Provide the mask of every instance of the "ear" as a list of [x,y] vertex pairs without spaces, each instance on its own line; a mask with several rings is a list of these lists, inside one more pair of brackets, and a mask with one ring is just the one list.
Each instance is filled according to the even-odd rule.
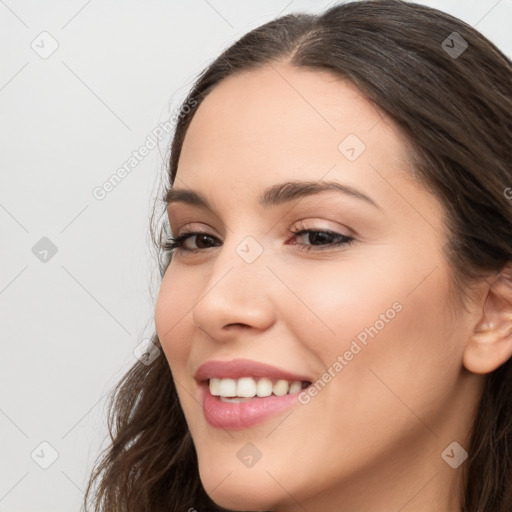
[[507,266],[505,270],[499,273],[485,290],[487,291],[480,318],[471,335],[465,348],[463,356],[463,364],[470,371],[477,374],[485,374],[491,372],[506,362],[512,356],[512,266]]

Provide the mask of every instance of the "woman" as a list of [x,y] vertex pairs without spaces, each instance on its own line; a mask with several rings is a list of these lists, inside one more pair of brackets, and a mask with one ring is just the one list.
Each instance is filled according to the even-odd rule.
[[231,46],[201,74],[185,101],[172,144],[163,213],[166,223],[155,241],[163,249],[161,290],[156,304],[154,344],[164,353],[150,364],[137,363],[123,379],[112,398],[109,426],[113,441],[91,478],[86,498],[94,497],[95,510],[120,511],[235,510],[309,511],[420,511],[510,512],[512,505],[512,64],[494,45],[465,23],[439,11],[411,3],[383,0],[336,5],[321,15],[287,15],[255,29]]

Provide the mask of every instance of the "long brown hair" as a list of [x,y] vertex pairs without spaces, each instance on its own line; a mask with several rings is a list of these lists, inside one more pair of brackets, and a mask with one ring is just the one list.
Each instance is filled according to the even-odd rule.
[[[182,105],[171,144],[166,189],[175,181],[180,152],[189,124],[205,96],[225,78],[236,73],[282,62],[311,69],[328,70],[354,82],[363,94],[395,121],[411,149],[411,173],[443,203],[450,239],[443,249],[452,271],[454,296],[463,300],[475,279],[501,270],[512,261],[512,202],[505,192],[512,186],[512,63],[496,46],[467,24],[447,14],[425,6],[397,0],[372,0],[335,5],[322,14],[289,14],[250,31],[220,55],[199,76]],[[205,493],[199,477],[196,454],[167,361],[162,355],[149,366],[137,362],[111,393],[108,420],[111,443],[98,460],[90,479],[84,500],[85,511],[92,497],[94,511],[119,512],[163,512],[192,509],[222,511]],[[464,487],[461,491],[462,512],[510,512],[512,508],[512,359],[488,375],[472,431],[472,443],[464,469]],[[159,257],[160,272],[162,277],[173,255],[163,254],[165,226],[153,227],[154,210],[150,229]],[[160,219],[165,217],[165,201],[158,203]],[[160,347],[156,333],[152,341]]]

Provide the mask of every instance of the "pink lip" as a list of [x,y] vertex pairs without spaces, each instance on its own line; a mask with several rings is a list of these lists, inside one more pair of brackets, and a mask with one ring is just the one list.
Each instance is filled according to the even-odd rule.
[[302,381],[311,381],[310,377],[302,375],[298,375],[271,365],[261,363],[247,359],[234,359],[226,361],[216,360],[208,361],[200,366],[197,370],[194,376],[197,381],[205,381],[211,378],[229,378],[236,379],[249,376],[257,378],[281,379],[291,381],[297,380]]
[[212,427],[226,429],[237,430],[251,427],[260,423],[298,403],[297,399],[299,392],[282,396],[256,397],[244,402],[238,403],[223,402],[219,397],[210,394],[207,380],[211,378],[231,378],[235,379],[246,376],[259,378],[264,377],[272,379],[282,379],[290,381],[307,381],[312,382],[310,378],[283,370],[273,366],[245,359],[236,359],[228,361],[209,361],[200,366],[195,375],[195,379],[199,381],[204,415],[206,420]]

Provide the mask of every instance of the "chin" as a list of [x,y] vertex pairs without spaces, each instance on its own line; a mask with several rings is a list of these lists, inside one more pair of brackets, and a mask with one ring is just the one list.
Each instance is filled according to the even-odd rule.
[[200,478],[204,488],[211,499],[218,505],[229,510],[262,512],[275,509],[278,503],[284,498],[283,491],[263,469],[249,468],[220,470],[219,466],[209,466],[205,468],[200,463],[199,468]]

